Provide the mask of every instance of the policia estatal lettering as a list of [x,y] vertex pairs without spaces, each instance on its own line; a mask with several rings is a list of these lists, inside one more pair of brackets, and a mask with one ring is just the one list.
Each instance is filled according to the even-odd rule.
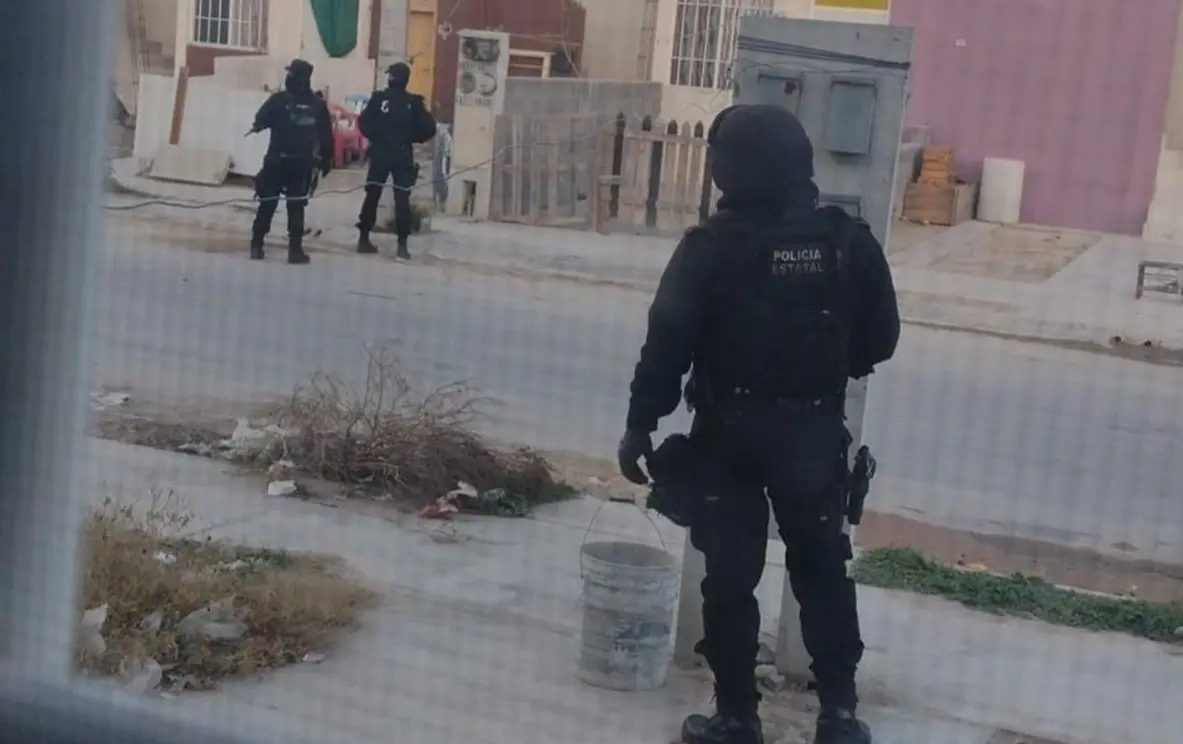
[[365,193],[357,225],[359,232],[357,251],[363,254],[377,254],[377,247],[370,241],[370,234],[375,225],[380,197],[387,180],[392,181],[398,258],[409,258],[408,241],[412,226],[410,191],[417,181],[419,168],[414,158],[413,145],[430,141],[436,135],[437,124],[426,108],[423,97],[407,90],[411,72],[409,65],[400,62],[391,65],[387,71],[387,89],[374,92],[359,118],[359,128],[370,144],[368,154],[370,162],[366,178]]
[[[717,212],[703,226],[688,231],[673,253],[650,308],[648,330],[632,382],[626,432],[618,449],[621,472],[635,483],[648,482],[638,463],[652,455],[651,432],[681,401],[683,376],[693,368],[689,397],[695,416],[682,462],[695,462],[693,476],[680,475],[701,494],[689,516],[691,542],[706,555],[706,577],[702,585],[704,638],[698,648],[714,672],[718,712],[713,717],[691,716],[682,728],[687,744],[756,744],[762,742],[755,671],[760,614],[754,593],[764,568],[770,502],[787,549],[786,561],[821,704],[816,733],[817,744],[866,744],[870,733],[856,717],[855,671],[863,653],[853,581],[845,573],[852,546],[841,528],[849,476],[843,394],[849,379],[865,376],[894,353],[900,330],[895,293],[884,251],[867,226],[835,208],[818,209],[810,141],[794,115],[775,106],[733,106],[719,114],[707,134],[712,176],[722,193]],[[663,459],[660,449],[649,468]]]
[[327,175],[332,168],[333,146],[332,122],[326,103],[312,91],[311,80],[313,65],[297,58],[288,66],[284,90],[274,94],[263,103],[248,134],[270,130],[270,140],[261,169],[255,180],[255,188],[259,203],[252,229],[250,259],[264,260],[264,240],[270,230],[280,195],[284,197],[287,211],[289,243],[288,262],[292,264],[308,264],[310,259],[303,249],[305,212],[311,193],[316,168],[323,175]]

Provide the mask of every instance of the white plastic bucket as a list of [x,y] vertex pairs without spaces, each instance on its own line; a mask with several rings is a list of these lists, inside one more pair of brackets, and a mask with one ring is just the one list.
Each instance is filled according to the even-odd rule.
[[581,549],[584,601],[579,676],[586,683],[596,687],[624,691],[652,690],[663,686],[672,654],[674,617],[680,582],[680,564],[669,552],[648,545],[626,542],[595,542],[586,544]]

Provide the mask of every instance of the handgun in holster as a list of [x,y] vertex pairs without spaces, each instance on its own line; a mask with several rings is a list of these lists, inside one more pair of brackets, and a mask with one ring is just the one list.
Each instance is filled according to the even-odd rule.
[[654,511],[681,527],[689,527],[693,522],[703,498],[702,481],[697,472],[701,459],[689,437],[683,434],[675,434],[666,438],[646,460],[651,481],[649,494],[646,500],[646,508]]
[[859,525],[864,512],[865,502],[869,492],[870,482],[874,478],[877,467],[877,462],[866,445],[862,445],[857,451],[850,471],[848,485],[846,517],[850,525]]

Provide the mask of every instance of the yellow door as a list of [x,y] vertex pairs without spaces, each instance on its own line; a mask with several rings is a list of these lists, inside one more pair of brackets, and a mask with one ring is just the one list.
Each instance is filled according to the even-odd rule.
[[408,88],[411,92],[424,96],[430,111],[434,74],[434,49],[437,30],[434,11],[411,10],[408,15],[407,49],[408,61],[411,67],[411,76]]

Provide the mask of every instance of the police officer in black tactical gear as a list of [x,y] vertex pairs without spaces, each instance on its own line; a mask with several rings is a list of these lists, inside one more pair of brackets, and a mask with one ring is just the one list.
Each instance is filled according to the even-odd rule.
[[374,92],[359,118],[359,129],[369,141],[369,166],[366,179],[365,194],[358,221],[359,237],[357,251],[364,254],[378,253],[370,238],[370,233],[375,225],[381,193],[388,179],[393,182],[398,258],[410,258],[407,245],[412,223],[410,192],[418,177],[418,167],[414,160],[413,145],[427,142],[436,135],[437,124],[425,106],[423,97],[406,91],[411,71],[407,64],[399,62],[391,65],[387,71],[388,87],[384,90]]
[[763,742],[755,674],[760,614],[754,593],[764,568],[770,503],[786,546],[786,560],[821,705],[815,740],[818,744],[865,744],[871,740],[866,726],[856,718],[856,668],[863,653],[853,581],[845,573],[853,549],[843,530],[849,437],[844,420],[844,395],[849,378],[863,377],[894,354],[900,330],[895,291],[883,249],[865,223],[836,208],[818,208],[811,143],[798,120],[782,107],[737,105],[720,112],[708,132],[708,155],[714,182],[722,192],[715,215],[685,235],[671,257],[649,311],[648,332],[632,382],[626,432],[617,451],[622,474],[637,484],[648,482],[639,462],[653,454],[651,432],[681,401],[683,375],[692,369],[690,399],[695,415],[689,438],[700,470],[716,477],[696,477],[701,486],[690,520],[690,542],[705,554],[706,577],[702,583],[704,638],[698,647],[714,673],[717,711],[713,717],[690,716],[682,729],[686,744],[758,744]]
[[326,176],[332,168],[333,139],[332,122],[326,103],[314,94],[311,86],[312,64],[296,58],[288,67],[283,91],[274,94],[266,100],[257,113],[250,134],[270,130],[270,142],[255,184],[256,194],[260,200],[252,230],[250,258],[258,261],[264,259],[264,239],[270,230],[280,196],[284,196],[288,216],[289,264],[308,264],[309,258],[302,248],[305,231],[305,213],[316,170]]

